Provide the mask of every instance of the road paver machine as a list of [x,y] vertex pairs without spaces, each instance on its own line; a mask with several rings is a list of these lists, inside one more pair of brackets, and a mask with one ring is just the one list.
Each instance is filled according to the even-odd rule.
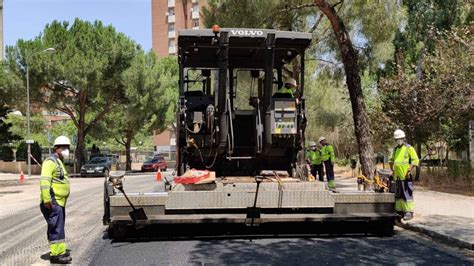
[[[150,224],[236,224],[255,225],[287,223],[323,223],[352,221],[377,225],[383,234],[392,234],[395,217],[393,210],[394,196],[390,193],[329,191],[324,183],[317,181],[309,182],[304,149],[306,120],[305,115],[305,51],[311,43],[312,35],[307,33],[257,29],[214,29],[180,30],[178,40],[179,82],[178,86],[179,94],[176,124],[176,176],[181,176],[190,169],[210,170],[217,176],[213,182],[205,184],[177,184],[165,176],[166,190],[161,192],[139,193],[129,193],[128,199],[115,188],[121,184],[120,177],[112,175],[105,183],[105,209],[104,222],[117,232],[125,225]],[[278,93],[284,84],[285,77],[294,77],[298,82],[298,87],[294,93]],[[145,215],[129,215],[131,203],[141,210]]]

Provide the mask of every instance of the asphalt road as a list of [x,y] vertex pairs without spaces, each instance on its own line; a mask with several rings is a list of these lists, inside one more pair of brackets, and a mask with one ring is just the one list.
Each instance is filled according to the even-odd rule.
[[[72,189],[67,208],[66,229],[67,246],[72,250],[73,264],[80,265],[144,265],[223,264],[370,264],[443,264],[470,265],[474,264],[473,254],[465,251],[450,248],[433,242],[417,234],[400,229],[396,229],[396,236],[388,238],[356,236],[348,237],[282,237],[247,239],[242,238],[212,239],[157,239],[149,238],[131,239],[120,242],[110,240],[102,223],[102,200],[103,178],[78,178],[72,180]],[[29,180],[26,185],[11,184],[0,187],[0,265],[37,265],[48,264],[48,246],[46,236],[46,224],[39,211],[38,202],[39,187],[38,180]],[[125,182],[125,187],[127,191],[144,192],[158,189],[153,174],[128,176]]]
[[339,237],[317,238],[277,238],[248,240],[244,239],[168,241],[150,241],[106,243],[92,261],[93,265],[117,265],[121,264],[132,265],[183,265],[192,264],[197,265],[248,264],[279,265],[362,264],[401,264],[472,265],[473,260],[460,253],[435,244],[412,233],[397,229],[397,235],[391,238],[367,237]]

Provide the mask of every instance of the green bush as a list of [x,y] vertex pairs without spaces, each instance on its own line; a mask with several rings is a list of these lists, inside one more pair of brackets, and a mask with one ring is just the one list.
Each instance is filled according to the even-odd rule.
[[345,158],[341,159],[337,158],[335,160],[335,164],[339,165],[340,166],[346,166],[350,165],[350,160]]
[[0,146],[0,160],[7,161],[13,161],[14,157],[14,154],[12,149],[11,148],[6,146],[2,146],[1,148]]
[[465,161],[449,160],[447,164],[448,174],[449,177],[454,179],[459,178],[469,178],[472,173],[471,164],[469,161]]
[[27,146],[26,142],[22,141],[18,146],[17,149],[16,157],[17,161],[26,161],[27,155]]
[[[27,146],[26,142],[21,142],[18,147],[17,152],[17,161],[27,161]],[[36,160],[40,163],[42,162],[42,153],[40,145],[39,146],[38,142],[34,142],[31,147],[31,153]]]

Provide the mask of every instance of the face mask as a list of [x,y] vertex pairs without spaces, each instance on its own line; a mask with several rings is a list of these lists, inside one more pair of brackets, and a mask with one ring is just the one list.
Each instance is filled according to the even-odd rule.
[[396,141],[398,145],[400,145],[404,144],[404,140],[402,139],[397,139]]
[[61,152],[61,154],[64,158],[69,156],[69,149],[63,149]]

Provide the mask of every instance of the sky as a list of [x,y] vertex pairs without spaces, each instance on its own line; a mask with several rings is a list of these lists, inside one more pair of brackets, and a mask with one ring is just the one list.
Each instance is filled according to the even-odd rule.
[[46,25],[54,20],[73,22],[76,17],[88,21],[100,20],[107,25],[111,24],[115,27],[117,31],[122,32],[141,45],[144,50],[150,50],[152,45],[151,40],[151,0],[3,0],[4,24],[4,45],[14,45],[18,39],[32,39],[40,34]]

